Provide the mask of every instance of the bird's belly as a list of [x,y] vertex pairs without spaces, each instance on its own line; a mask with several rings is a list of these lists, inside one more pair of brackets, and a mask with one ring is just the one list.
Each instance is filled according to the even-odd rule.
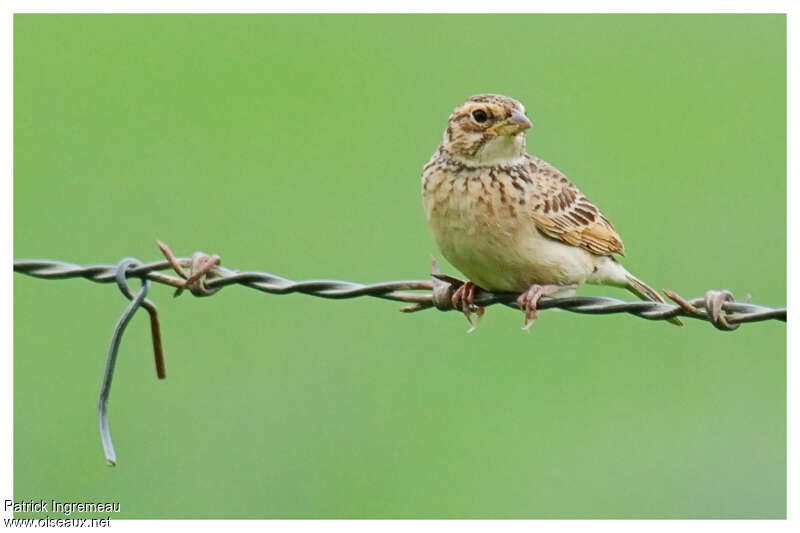
[[477,285],[488,290],[501,291],[522,291],[534,284],[560,284],[583,283],[592,272],[598,257],[580,248],[567,245],[543,235],[536,228],[534,221],[520,209],[510,210],[500,206],[490,207],[484,202],[474,202],[458,194],[425,203],[429,221],[436,241],[446,259]]

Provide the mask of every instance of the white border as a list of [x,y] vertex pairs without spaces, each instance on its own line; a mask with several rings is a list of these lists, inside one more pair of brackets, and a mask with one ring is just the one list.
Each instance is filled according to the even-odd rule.
[[[0,445],[0,499],[11,498],[13,494],[13,302],[13,272],[9,267],[0,283],[0,300],[2,307],[2,318],[0,326],[4,357],[0,366],[0,413],[2,413]],[[4,28],[7,32],[6,37],[0,40],[0,52],[2,71],[7,78],[2,86],[5,104],[0,111],[0,122],[6,125],[1,131],[4,138],[2,144],[2,168],[6,169],[4,179],[0,178],[4,194],[0,200],[0,225],[2,225],[2,234],[8,237],[8,245],[2,249],[2,264],[10,266],[13,261],[13,168],[12,164],[13,144],[13,54],[13,17],[9,15],[5,21]]]
[[671,2],[645,2],[629,0],[594,2],[583,0],[563,0],[559,2],[525,2],[518,0],[460,0],[440,0],[436,1],[410,0],[403,2],[385,2],[345,0],[338,2],[316,0],[274,1],[235,0],[220,2],[177,0],[162,1],[144,0],[137,2],[72,1],[68,3],[49,0],[11,1],[11,12],[28,13],[261,13],[498,13],[789,13],[793,4],[787,1],[765,0],[761,2],[734,0],[725,2],[676,0]]
[[[735,1],[723,2],[681,1],[647,3],[624,1],[593,3],[578,0],[535,4],[503,0],[494,0],[490,3],[470,0],[431,3],[416,0],[395,4],[376,6],[374,2],[341,2],[331,5],[303,0],[290,3],[278,3],[237,1],[215,4],[207,2],[164,2],[142,1],[134,3],[74,2],[67,6],[60,2],[48,1],[14,2],[8,12],[4,28],[8,33],[2,41],[3,72],[8,76],[1,89],[5,94],[2,116],[6,124],[2,155],[7,178],[2,181],[4,191],[0,223],[10,245],[13,238],[13,189],[12,185],[13,123],[13,12],[122,12],[135,13],[194,12],[198,13],[303,12],[383,13],[416,12],[432,13],[483,12],[490,6],[494,12],[585,13],[740,13],[787,13],[787,77],[788,147],[787,154],[788,288],[787,303],[799,297],[797,284],[792,274],[797,265],[797,241],[798,213],[791,208],[800,201],[793,171],[791,154],[799,148],[794,138],[792,125],[796,123],[796,107],[791,105],[796,89],[792,61],[796,56],[797,39],[793,38],[793,3],[772,1],[752,2]],[[737,531],[787,529],[797,516],[798,503],[793,481],[797,479],[795,424],[791,419],[797,411],[798,396],[791,387],[798,382],[795,375],[798,365],[791,360],[798,355],[797,332],[791,321],[787,324],[788,348],[787,391],[788,484],[787,521],[682,521],[678,527],[690,530],[722,529]],[[13,436],[12,275],[10,267],[0,283],[3,319],[0,326],[7,356],[0,369],[0,412],[5,413],[0,450],[0,483],[2,499],[13,497]],[[632,520],[592,523],[581,521],[537,521],[534,527],[557,531],[585,527],[629,531],[672,530],[677,526],[670,521],[644,521]],[[533,524],[516,521],[470,521],[466,522],[414,521],[413,527],[425,530],[441,529],[478,530],[492,529],[527,530]],[[184,527],[202,530],[225,528],[249,531],[261,531],[265,525],[257,521],[220,521],[212,523],[160,520],[147,522],[147,527],[157,531]],[[337,521],[324,523],[325,529],[342,530],[404,530],[410,525],[403,522],[377,521]],[[271,521],[270,529],[294,531],[317,525],[320,521]],[[136,531],[142,528],[138,521],[116,521],[111,524],[114,529]],[[11,265],[13,247],[4,248],[4,264]]]
[[[793,132],[793,125],[797,123],[797,107],[791,104],[796,98],[797,85],[794,75],[796,69],[793,65],[793,60],[800,56],[797,52],[798,40],[792,35],[792,30],[797,27],[793,22],[793,14],[787,15],[787,205],[787,304],[800,296],[793,270],[798,266],[798,243],[796,237],[798,229],[798,212],[791,208],[800,201],[793,164],[792,154],[799,148]],[[798,383],[797,374],[798,365],[792,359],[798,355],[797,328],[793,328],[793,322],[788,318],[787,323],[787,381],[786,385],[787,395],[787,517],[790,521],[796,521],[799,506],[797,492],[794,488],[794,483],[798,478],[797,462],[793,460],[797,455],[796,425],[793,418],[799,411],[797,407],[798,395],[793,392],[792,385]]]

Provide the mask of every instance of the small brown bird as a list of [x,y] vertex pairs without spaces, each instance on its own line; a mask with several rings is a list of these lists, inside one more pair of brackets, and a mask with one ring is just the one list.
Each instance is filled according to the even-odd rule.
[[472,97],[457,107],[450,116],[442,142],[423,169],[422,180],[423,205],[435,239],[443,255],[470,280],[458,289],[453,296],[453,305],[462,309],[470,322],[472,311],[483,312],[473,304],[477,288],[493,291],[522,292],[516,303],[525,313],[525,330],[537,319],[537,303],[542,296],[571,294],[581,283],[604,284],[625,288],[644,300],[665,301],[657,292],[627,271],[613,256],[624,255],[623,242],[610,222],[560,171],[546,162],[526,152],[525,131],[532,126],[521,103],[507,96],[492,94],[481,94]]

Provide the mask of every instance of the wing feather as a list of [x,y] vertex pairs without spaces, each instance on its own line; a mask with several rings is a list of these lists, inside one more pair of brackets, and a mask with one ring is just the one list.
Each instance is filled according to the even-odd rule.
[[611,223],[561,172],[543,161],[532,158],[529,169],[535,188],[532,217],[538,229],[546,235],[570,245],[581,247],[596,255],[624,254],[623,242]]

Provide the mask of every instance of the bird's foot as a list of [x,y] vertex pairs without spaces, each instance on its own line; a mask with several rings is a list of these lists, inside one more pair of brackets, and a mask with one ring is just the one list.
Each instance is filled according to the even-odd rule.
[[[474,301],[477,291],[480,290],[474,283],[467,281],[456,289],[451,298],[451,303],[455,309],[461,309],[471,326],[468,332],[474,331],[477,327],[484,313],[485,308],[475,304]],[[473,313],[475,314],[475,319],[471,318]]]
[[519,308],[525,312],[525,322],[522,330],[528,330],[537,318],[539,313],[538,306],[539,300],[543,297],[549,296],[560,291],[564,290],[577,288],[577,284],[565,285],[542,285],[534,284],[517,298],[516,303]]

